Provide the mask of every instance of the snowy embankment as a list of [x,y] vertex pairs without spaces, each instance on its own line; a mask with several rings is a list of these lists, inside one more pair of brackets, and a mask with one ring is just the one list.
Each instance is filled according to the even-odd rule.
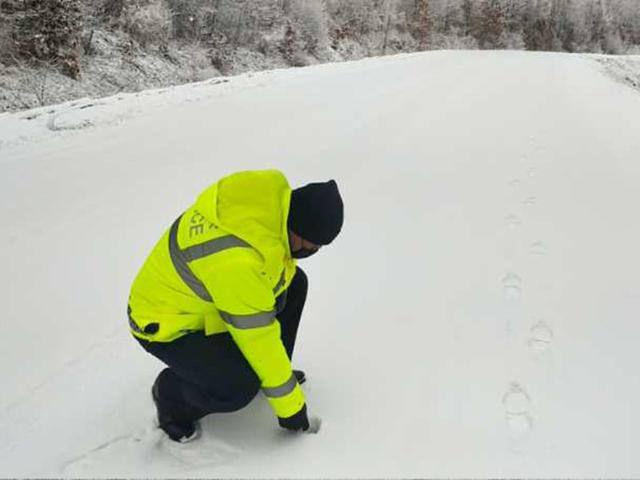
[[593,57],[604,66],[606,72],[617,80],[640,92],[640,56],[614,56],[594,55]]
[[[88,100],[0,117],[1,305],[0,475],[4,476],[249,477],[481,477],[508,476],[639,477],[636,437],[640,427],[640,378],[638,374],[640,235],[636,212],[640,199],[640,94],[606,77],[598,63],[581,56],[511,52],[435,52],[271,72],[99,100]],[[290,436],[279,430],[263,397],[239,413],[206,417],[201,441],[183,446],[170,445],[153,427],[149,386],[160,366],[129,338],[124,314],[130,282],[158,236],[203,187],[232,170],[273,167],[283,170],[294,185],[336,177],[346,200],[345,232],[332,247],[302,264],[312,284],[294,364],[308,371],[306,390],[310,412],[324,419],[319,435]]]

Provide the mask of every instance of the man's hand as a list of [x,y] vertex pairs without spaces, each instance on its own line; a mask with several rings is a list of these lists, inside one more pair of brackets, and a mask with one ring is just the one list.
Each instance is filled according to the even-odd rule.
[[290,417],[284,418],[278,416],[278,422],[281,427],[291,431],[307,431],[309,428],[309,420],[308,420],[306,404],[304,404],[302,408],[297,413]]

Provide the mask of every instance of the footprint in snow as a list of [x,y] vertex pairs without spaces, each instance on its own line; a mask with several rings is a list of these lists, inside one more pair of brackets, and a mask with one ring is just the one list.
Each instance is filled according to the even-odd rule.
[[240,454],[240,450],[222,441],[204,434],[196,441],[183,444],[174,442],[163,436],[159,443],[161,451],[165,452],[182,465],[188,466],[190,468],[199,468],[218,465],[227,463]]
[[524,439],[532,430],[534,424],[533,419],[530,413],[531,405],[531,401],[530,397],[524,388],[516,382],[512,382],[502,397],[502,402],[505,413],[505,419],[511,435],[513,439],[518,440]]
[[546,255],[548,250],[546,244],[543,242],[539,241],[534,243],[530,245],[529,251],[531,255],[542,256]]
[[522,288],[522,282],[521,278],[517,275],[513,273],[508,273],[503,277],[502,282],[502,286],[505,297],[509,299],[516,299],[521,296]]
[[553,338],[553,331],[544,321],[539,321],[531,327],[529,334],[528,347],[535,353],[541,353],[550,349]]
[[[77,477],[93,477],[97,471],[112,476],[132,477],[132,473],[148,471],[150,466],[170,473],[225,464],[239,456],[241,450],[205,432],[196,441],[184,444],[173,442],[155,426],[149,426],[143,431],[116,437],[65,463],[61,470],[64,476]],[[114,457],[118,459],[117,465],[113,461]]]
[[531,196],[531,197],[526,198],[523,202],[524,205],[528,207],[534,206],[537,202],[537,198],[535,196]]
[[510,229],[515,229],[521,226],[522,225],[522,221],[517,215],[513,214],[506,217],[505,218],[505,226]]

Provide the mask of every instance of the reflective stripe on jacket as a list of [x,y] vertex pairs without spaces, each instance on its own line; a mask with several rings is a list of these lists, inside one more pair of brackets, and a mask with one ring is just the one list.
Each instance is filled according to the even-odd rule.
[[290,361],[280,339],[280,325],[276,318],[276,297],[290,285],[296,268],[289,252],[287,222],[291,189],[283,174],[274,170],[241,172],[225,177],[202,193],[197,200],[164,234],[145,262],[133,284],[129,301],[130,328],[135,336],[154,342],[170,342],[192,331],[204,330],[207,335],[229,332],[261,381],[262,388],[278,417],[288,417],[298,412],[304,403],[304,396],[292,372]]

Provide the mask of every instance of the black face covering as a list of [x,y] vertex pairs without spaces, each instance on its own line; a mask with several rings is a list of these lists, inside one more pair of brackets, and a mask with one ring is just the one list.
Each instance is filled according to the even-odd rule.
[[292,258],[299,259],[305,258],[309,257],[318,252],[319,248],[310,249],[306,249],[308,248],[301,247],[301,248],[291,253]]

